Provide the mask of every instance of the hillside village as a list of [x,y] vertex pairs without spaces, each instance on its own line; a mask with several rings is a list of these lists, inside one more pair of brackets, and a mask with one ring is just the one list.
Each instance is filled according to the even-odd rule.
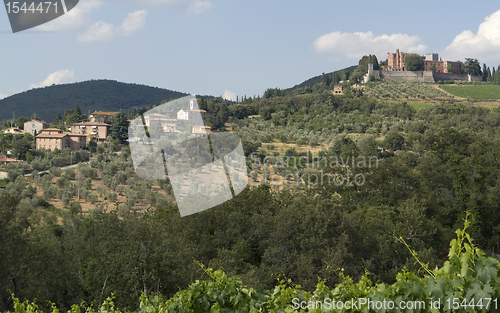
[[[70,124],[66,130],[59,128],[50,127],[50,124],[45,121],[34,119],[25,122],[22,129],[18,127],[10,127],[4,130],[2,133],[22,136],[26,135],[35,142],[34,148],[54,151],[68,149],[72,151],[87,149],[93,144],[109,142],[112,139],[110,130],[113,119],[120,112],[105,112],[97,111],[88,115],[88,121],[81,122]],[[177,110],[176,118],[168,118],[165,114],[153,113],[149,114],[146,112],[143,117],[145,122],[143,126],[145,129],[154,130],[159,128],[161,133],[165,135],[175,135],[187,131],[196,137],[206,137],[210,132],[211,127],[205,125],[205,121],[209,115],[205,110],[198,109],[197,99],[190,99],[189,108]],[[22,160],[4,157],[0,158],[0,162],[4,164],[15,162],[22,162]],[[126,130],[124,136],[127,136],[128,130]],[[127,123],[132,122],[129,119]],[[188,129],[185,125],[189,125]]]

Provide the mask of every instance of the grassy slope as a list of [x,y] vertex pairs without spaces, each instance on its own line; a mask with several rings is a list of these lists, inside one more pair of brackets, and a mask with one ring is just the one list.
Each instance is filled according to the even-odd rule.
[[472,85],[468,86],[448,85],[443,85],[439,87],[456,96],[466,98],[470,98],[474,99],[479,100],[500,99],[500,85]]

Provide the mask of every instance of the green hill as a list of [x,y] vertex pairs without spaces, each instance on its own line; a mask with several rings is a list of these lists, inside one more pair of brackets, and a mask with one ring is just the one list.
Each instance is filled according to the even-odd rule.
[[[287,91],[291,91],[296,89],[298,88],[302,88],[307,86],[312,87],[317,84],[321,83],[322,77],[322,75],[318,75],[306,80],[300,84],[296,85],[291,88],[287,89]],[[357,66],[358,65],[352,65],[354,66],[347,67],[347,68],[332,72],[326,73],[324,74],[332,76],[335,72],[339,73],[344,70],[351,72],[353,72]]]
[[148,106],[152,104],[158,105],[163,100],[168,100],[177,98],[188,95],[186,93],[178,92],[160,88],[136,84],[125,83],[109,80],[93,80],[77,83],[57,85],[42,88],[32,89],[0,100],[0,120],[7,119],[11,119],[14,112],[16,117],[23,116],[30,117],[35,112],[41,119],[52,121],[57,113],[63,114],[65,110],[72,109],[78,104],[83,113],[98,111],[117,111],[121,109],[126,110],[130,108],[137,107]]

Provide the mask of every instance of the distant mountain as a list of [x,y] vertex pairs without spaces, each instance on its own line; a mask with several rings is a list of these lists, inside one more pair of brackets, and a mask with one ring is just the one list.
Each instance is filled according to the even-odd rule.
[[[298,88],[302,88],[307,86],[312,87],[317,84],[321,82],[322,78],[322,74],[317,76],[316,76],[309,79],[305,81],[300,84],[294,86],[294,87],[287,89],[287,91],[291,91],[296,89]],[[353,72],[357,66],[358,65],[354,65],[337,71],[326,73],[324,74],[329,75],[331,75],[335,73],[335,72],[339,73],[344,70],[351,72]]]
[[55,85],[42,88],[32,89],[0,100],[0,121],[4,119],[11,119],[14,111],[16,117],[25,116],[30,118],[34,112],[42,119],[50,122],[54,119],[57,113],[63,114],[65,110],[74,109],[77,103],[83,113],[98,111],[118,111],[122,109],[126,110],[130,108],[147,106],[152,105],[158,105],[164,100],[169,100],[187,96],[188,94],[180,92],[154,87],[136,84],[123,83],[111,80],[92,80],[78,83]]

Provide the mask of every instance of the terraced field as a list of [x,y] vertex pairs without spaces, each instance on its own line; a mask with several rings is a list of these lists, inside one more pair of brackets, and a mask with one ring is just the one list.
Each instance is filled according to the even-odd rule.
[[450,96],[430,83],[414,82],[390,81],[378,81],[373,83],[373,85],[367,89],[367,93],[372,96],[377,98],[408,99],[436,99],[440,100],[452,98],[452,96]]

